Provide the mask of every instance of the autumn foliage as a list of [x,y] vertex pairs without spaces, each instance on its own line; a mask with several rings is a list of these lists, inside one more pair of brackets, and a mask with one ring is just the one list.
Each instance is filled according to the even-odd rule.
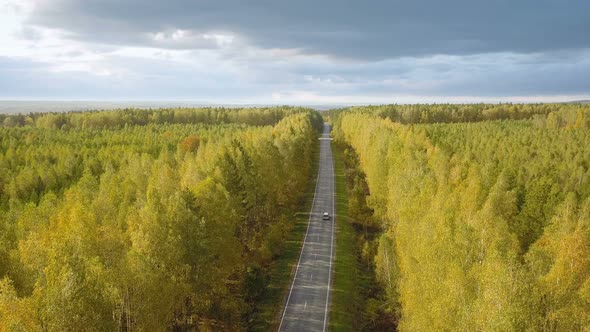
[[293,214],[312,175],[312,157],[322,119],[315,111],[293,108],[235,110],[221,109],[130,110],[82,113],[21,115],[5,117],[5,128],[0,128],[0,331],[80,331],[240,330],[246,328],[267,281],[264,277],[290,229]]
[[590,326],[590,138],[590,106],[560,104],[556,105],[426,105],[361,107],[332,112],[335,136],[339,142],[349,145],[358,154],[358,163],[368,187],[367,205],[373,212],[371,220],[379,225],[382,234],[373,242],[378,246],[373,257],[377,276],[387,296],[381,306],[399,317],[399,329],[405,331],[582,331]]
[[196,152],[198,149],[200,145],[200,139],[199,137],[194,135],[190,135],[181,141],[179,145],[182,151],[187,152]]

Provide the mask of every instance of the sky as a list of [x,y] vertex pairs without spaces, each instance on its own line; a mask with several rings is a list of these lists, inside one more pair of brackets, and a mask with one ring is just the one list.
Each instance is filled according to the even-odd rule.
[[0,0],[0,100],[106,100],[197,101],[219,103],[292,104],[356,104],[474,102],[553,102],[590,99],[590,0],[355,0],[166,0]]

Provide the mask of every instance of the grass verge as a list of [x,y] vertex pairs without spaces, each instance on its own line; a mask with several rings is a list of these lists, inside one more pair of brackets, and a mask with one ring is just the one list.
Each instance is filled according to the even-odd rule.
[[332,144],[333,154],[334,158],[336,206],[336,253],[334,263],[334,275],[332,283],[332,288],[330,310],[329,331],[351,331],[355,329],[355,322],[358,318],[359,308],[355,307],[361,302],[358,286],[359,273],[355,254],[356,250],[356,234],[348,215],[348,199],[346,183],[343,153],[343,147],[337,144]]

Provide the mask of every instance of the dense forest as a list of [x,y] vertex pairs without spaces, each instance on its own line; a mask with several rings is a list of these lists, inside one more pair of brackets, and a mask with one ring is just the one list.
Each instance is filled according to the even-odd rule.
[[322,120],[318,113],[307,109],[283,107],[263,109],[205,109],[128,110],[0,116],[0,141],[0,331],[161,330],[190,330],[194,329],[243,330],[263,289],[268,265],[280,251],[284,238],[291,228],[291,219],[312,174],[312,160]]
[[[0,115],[0,331],[87,330],[247,330],[267,285],[270,264],[278,257],[293,226],[293,217],[313,177],[313,159],[323,119],[317,112],[302,108],[283,107],[250,109],[190,108]],[[571,104],[463,104],[366,106],[332,111],[328,114],[338,148],[342,148],[348,199],[348,214],[355,226],[365,285],[356,289],[363,298],[353,307],[360,312],[356,328],[369,330],[397,328],[404,331],[443,330],[484,331],[587,331],[590,321],[590,106]]]
[[364,245],[372,259],[378,280],[386,294],[381,305],[399,321],[399,329],[405,331],[453,330],[472,331],[586,331],[590,325],[590,143],[590,106],[555,104],[525,105],[482,105],[397,105],[351,108],[331,112],[335,140],[349,147],[358,159],[358,190],[363,201],[349,206],[350,214],[362,215],[367,227],[379,227],[380,235]]

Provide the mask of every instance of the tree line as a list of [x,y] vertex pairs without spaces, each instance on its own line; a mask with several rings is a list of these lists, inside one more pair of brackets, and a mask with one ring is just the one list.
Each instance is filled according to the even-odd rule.
[[[371,223],[377,223],[382,233],[373,243],[376,247],[373,258],[377,276],[387,295],[383,306],[398,318],[400,330],[582,331],[590,325],[590,147],[589,106],[557,104],[546,105],[440,105],[365,107],[331,112],[335,139],[354,149],[370,194],[366,198],[366,204],[372,211]],[[444,108],[457,109],[479,109],[480,115],[448,115],[452,121],[424,120]],[[429,114],[414,117],[418,120],[396,121],[384,110],[399,109],[419,109]],[[488,118],[489,110],[513,109],[504,115]]]
[[61,112],[18,114],[0,114],[0,127],[12,128],[25,126],[50,129],[88,129],[121,128],[125,126],[156,124],[192,124],[197,123],[206,124],[239,123],[258,126],[265,125],[274,125],[288,114],[307,111],[303,108],[283,106],[284,107],[256,108],[230,108],[218,107],[194,108],[146,109],[135,109],[131,108],[116,110],[95,110],[65,113]]
[[[393,122],[404,124],[462,123],[467,122],[476,122],[496,120],[513,120],[534,119],[540,124],[546,124],[550,126],[590,127],[590,118],[587,113],[587,105],[581,104],[429,104],[399,105],[394,104],[378,106],[360,106],[347,109],[359,113],[364,113],[389,119]],[[345,109],[340,109],[328,113],[340,112]]]
[[0,330],[190,330],[195,329],[244,330],[264,289],[269,265],[280,251],[283,240],[292,227],[292,216],[312,175],[312,159],[322,121],[318,113],[307,109],[273,108],[266,109],[225,110],[219,109],[133,110],[24,116],[26,121],[13,126],[11,121],[19,116],[5,117],[0,132]]

